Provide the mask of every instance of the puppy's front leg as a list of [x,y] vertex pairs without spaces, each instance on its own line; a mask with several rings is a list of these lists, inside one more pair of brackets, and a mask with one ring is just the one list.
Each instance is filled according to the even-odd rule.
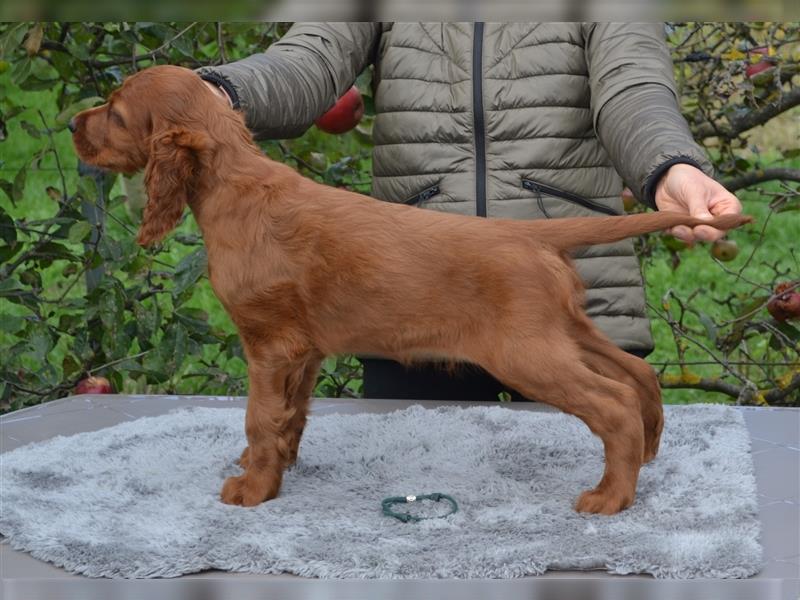
[[305,406],[298,406],[293,402],[298,374],[303,374],[304,364],[289,363],[284,359],[250,358],[248,366],[250,385],[246,416],[245,429],[248,442],[247,459],[244,463],[245,471],[244,475],[227,478],[220,493],[223,503],[245,506],[253,506],[277,496],[281,485],[283,471],[291,459],[293,439],[296,435],[292,423],[297,419],[297,410],[305,410]]
[[[291,401],[296,411],[289,425],[289,435],[290,446],[289,465],[294,464],[296,460],[300,442],[305,426],[310,400],[315,386],[323,357],[314,355],[305,365],[302,379],[293,395]],[[246,469],[249,462],[249,448],[245,447],[238,462],[242,468]]]

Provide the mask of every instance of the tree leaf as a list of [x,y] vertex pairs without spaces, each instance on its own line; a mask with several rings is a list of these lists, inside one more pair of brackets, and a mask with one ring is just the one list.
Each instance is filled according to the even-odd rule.
[[721,54],[721,58],[730,61],[737,61],[746,59],[747,55],[736,48],[732,48],[732,49],[726,52]]
[[165,370],[169,373],[176,373],[179,369],[185,359],[188,347],[188,335],[186,329],[181,325],[177,323],[172,323],[168,328],[162,341],[159,348],[164,359]]
[[20,23],[11,25],[0,37],[0,58],[7,58],[14,50],[20,46],[24,37],[27,32],[26,23],[20,22]]
[[17,239],[16,227],[13,219],[0,205],[0,237],[7,245],[13,245]]
[[199,279],[207,271],[207,256],[205,247],[201,247],[184,257],[177,266],[175,272],[175,286],[172,291],[173,299],[179,296]]
[[717,339],[718,329],[716,325],[709,315],[701,311],[698,312],[698,317],[701,323],[704,327],[707,335],[710,340],[715,343]]
[[77,260],[76,255],[68,248],[62,244],[50,241],[38,247],[37,252],[37,260],[42,260],[42,257],[51,259],[48,264],[56,259],[71,260]]
[[225,340],[225,345],[228,355],[233,358],[238,358],[244,361],[246,360],[240,338],[235,334],[229,334]]
[[30,75],[32,70],[32,58],[26,58],[15,63],[11,71],[11,80],[14,85],[21,86]]
[[70,378],[79,374],[81,370],[81,364],[76,360],[74,356],[70,354],[66,354],[62,361],[62,371],[65,378]]
[[189,58],[194,58],[194,52],[193,45],[191,39],[185,34],[181,36],[176,38],[171,42],[171,46],[180,52],[180,53]]
[[774,326],[795,343],[800,342],[800,330],[786,322],[777,322]]
[[72,117],[82,111],[102,103],[106,101],[98,96],[91,96],[82,99],[69,105],[56,116],[55,123],[57,127],[65,127]]
[[24,193],[25,184],[26,182],[28,165],[25,165],[20,168],[15,177],[14,180],[11,192],[11,198],[14,203],[21,201]]
[[70,226],[67,238],[71,243],[78,243],[84,240],[92,230],[92,225],[85,221],[79,221],[74,223]]
[[29,122],[25,120],[21,120],[20,123],[21,128],[25,130],[32,138],[39,139],[41,136],[41,132],[34,125]]
[[158,329],[160,321],[160,312],[158,304],[154,299],[151,306],[146,306],[141,302],[133,302],[133,311],[137,326],[137,337],[140,346],[144,349],[153,346],[151,341]]
[[0,320],[0,330],[6,333],[15,334],[22,329],[26,322],[24,318],[11,315],[4,315]]
[[123,324],[124,298],[117,285],[106,285],[101,288],[103,290],[98,303],[98,312],[104,328],[109,329],[114,329],[121,328]]
[[8,277],[0,281],[0,296],[7,295],[19,290],[23,290],[24,289],[18,280],[12,277]]
[[53,346],[53,339],[47,326],[42,323],[36,323],[31,325],[27,333],[27,340],[34,357],[38,362],[45,363],[47,355]]
[[41,23],[37,22],[28,32],[27,36],[23,44],[28,56],[35,56],[39,51],[43,37],[43,28]]
[[4,180],[0,180],[0,189],[2,189],[11,201],[14,206],[16,206],[16,204],[14,196],[13,185],[11,182]]
[[183,307],[174,313],[175,318],[185,327],[190,335],[203,341],[209,343],[216,343],[218,340],[208,335],[210,330],[208,322],[208,316],[204,311],[194,308]]
[[82,361],[85,363],[89,363],[95,354],[91,346],[88,329],[84,328],[78,330],[75,335],[71,347],[72,352]]

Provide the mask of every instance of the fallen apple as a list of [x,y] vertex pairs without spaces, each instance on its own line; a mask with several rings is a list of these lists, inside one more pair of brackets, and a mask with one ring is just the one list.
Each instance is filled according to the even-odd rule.
[[739,252],[737,243],[735,241],[722,239],[714,242],[710,251],[713,257],[723,262],[727,262],[735,259]]
[[637,207],[638,203],[631,190],[626,186],[623,190],[622,195],[623,207],[626,212],[631,212]]
[[361,119],[364,113],[364,105],[362,97],[356,86],[353,86],[325,113],[314,122],[319,129],[328,133],[339,134],[349,131],[355,127]]
[[107,378],[100,376],[90,376],[78,382],[75,389],[75,394],[109,394],[114,393],[110,382]]
[[767,309],[770,314],[776,321],[783,322],[800,318],[800,292],[798,286],[798,282],[784,282],[777,285],[774,291],[774,295],[767,304]]
[[764,57],[754,63],[752,62],[745,67],[745,73],[748,78],[752,78],[757,75],[774,67],[774,63],[769,58],[769,48],[765,47],[761,47],[757,48],[753,48],[750,52],[756,55],[760,55]]
[[759,74],[774,67],[770,62],[763,60],[759,62],[754,64],[750,64],[745,67],[745,72],[748,78],[752,78]]

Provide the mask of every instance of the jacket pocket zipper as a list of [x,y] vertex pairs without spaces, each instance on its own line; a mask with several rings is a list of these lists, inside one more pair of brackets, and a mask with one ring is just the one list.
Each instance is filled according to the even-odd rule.
[[604,213],[613,216],[619,216],[621,214],[612,209],[572,193],[564,191],[554,187],[523,178],[522,183],[523,188],[539,193],[561,198],[594,211]]
[[423,202],[440,193],[440,189],[438,184],[425,189],[417,194],[404,201],[404,204],[413,205]]

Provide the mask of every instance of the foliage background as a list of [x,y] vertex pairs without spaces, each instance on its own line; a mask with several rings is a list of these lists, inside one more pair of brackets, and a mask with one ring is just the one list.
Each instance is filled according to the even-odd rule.
[[[236,60],[268,46],[288,28],[282,23],[112,23],[0,23],[0,323],[0,411],[65,396],[88,374],[106,375],[120,393],[246,394],[246,368],[234,327],[212,294],[205,273],[205,254],[196,224],[188,212],[177,232],[155,250],[142,250],[133,241],[145,199],[140,180],[80,174],[65,123],[78,111],[101,102],[129,73],[159,62],[194,67]],[[684,112],[697,138],[709,149],[722,181],[741,194],[746,211],[758,217],[758,226],[731,234],[742,250],[730,264],[715,261],[704,246],[687,249],[665,236],[651,235],[639,240],[658,350],[649,358],[662,376],[668,401],[718,400],[752,403],[800,404],[799,335],[795,325],[775,322],[764,309],[777,281],[797,281],[798,202],[800,117],[800,26],[791,23],[711,24],[674,23],[667,26]],[[368,115],[357,129],[339,137],[312,128],[298,139],[262,143],[265,152],[318,180],[362,192],[369,192],[372,104],[369,71],[356,82],[365,97]],[[359,395],[361,385],[358,361],[351,357],[327,358],[315,394],[324,396]]]

